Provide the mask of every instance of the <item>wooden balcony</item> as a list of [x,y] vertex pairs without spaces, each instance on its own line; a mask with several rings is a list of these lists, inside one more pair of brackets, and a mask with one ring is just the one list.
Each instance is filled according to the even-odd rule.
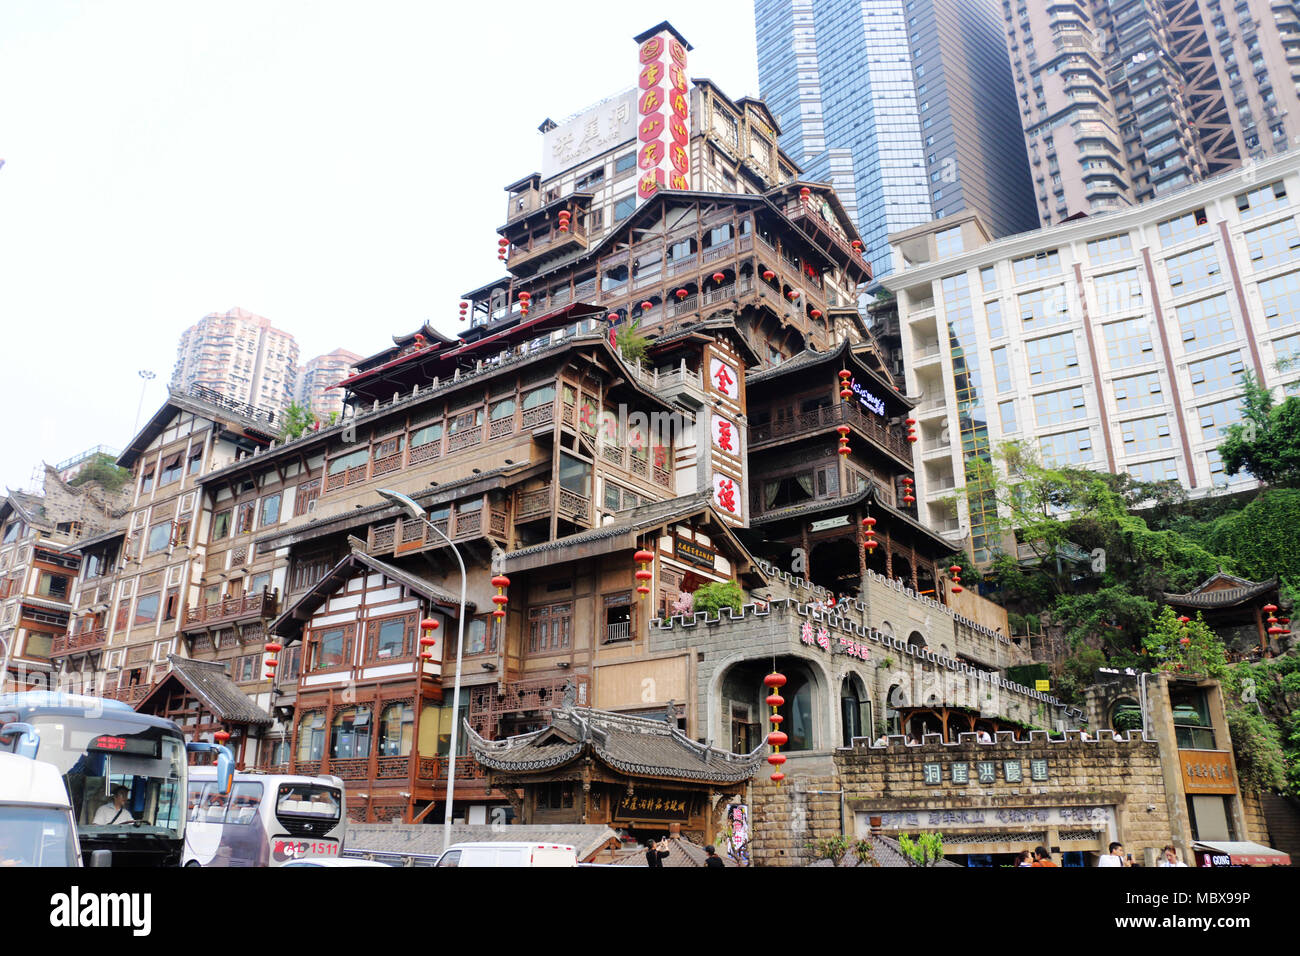
[[114,688],[106,688],[103,693],[104,697],[116,700],[134,706],[141,702],[153,686],[151,685],[138,684],[133,686]]
[[836,425],[845,424],[908,467],[912,468],[912,450],[902,431],[888,426],[883,419],[865,414],[856,407],[845,402],[841,402],[798,414],[792,417],[749,428],[749,447],[751,451],[817,434],[830,438]]
[[589,523],[592,512],[590,499],[568,489],[560,488],[558,501],[554,493],[554,486],[549,483],[541,488],[525,491],[516,492],[514,513],[516,522],[520,522],[549,517],[553,511],[558,511],[560,516],[579,524],[585,525]]
[[508,264],[510,269],[518,275],[530,274],[547,261],[574,252],[586,250],[589,242],[576,217],[567,232],[560,232],[557,226],[547,233],[533,235],[526,246],[510,246],[508,253]]
[[865,281],[871,281],[873,274],[871,263],[854,250],[848,240],[841,236],[811,203],[805,203],[796,200],[787,204],[784,211],[791,220],[802,226],[820,241],[832,243],[848,261],[854,263],[865,272]]
[[[447,780],[449,759],[445,756],[418,757],[418,783],[432,783]],[[467,753],[456,758],[456,779],[458,783],[463,780],[470,781],[480,780],[486,782],[487,769],[480,765],[471,754]]]
[[[430,531],[424,522],[411,519],[398,519],[391,523],[370,529],[367,537],[369,553],[374,555],[399,554],[445,546],[445,542],[437,533]],[[456,512],[430,523],[453,541],[467,540],[487,535],[502,540],[506,535],[508,515],[503,508],[485,508],[474,511]]]
[[103,646],[106,640],[107,627],[92,629],[76,634],[55,636],[49,656],[53,657],[94,650]]
[[265,590],[259,592],[187,609],[183,630],[199,629],[239,621],[274,617],[277,610],[278,592]]

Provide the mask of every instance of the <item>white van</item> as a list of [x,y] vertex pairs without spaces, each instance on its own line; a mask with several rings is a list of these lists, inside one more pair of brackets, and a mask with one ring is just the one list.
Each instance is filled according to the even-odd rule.
[[37,867],[80,867],[82,862],[69,796],[59,769],[52,764],[16,754],[0,752],[0,867],[32,866]]
[[436,867],[577,867],[576,847],[567,845],[521,842],[483,842],[479,843],[458,843],[448,848],[438,859]]

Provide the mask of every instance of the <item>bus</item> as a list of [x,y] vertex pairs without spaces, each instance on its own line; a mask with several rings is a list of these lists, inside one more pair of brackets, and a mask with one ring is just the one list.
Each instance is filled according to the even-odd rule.
[[339,777],[288,775],[255,772],[237,772],[227,795],[221,791],[216,770],[211,767],[191,767],[189,776],[184,865],[208,867],[252,867],[281,866],[291,862],[338,858],[343,851],[347,822],[344,785]]
[[0,753],[0,867],[80,867],[82,863],[68,795],[58,771],[53,765],[18,754]]
[[138,713],[120,701],[46,691],[34,691],[0,695],[0,749],[54,764],[62,778],[72,807],[82,857],[95,866],[179,866],[182,859],[185,819],[183,804],[188,770],[187,753],[215,753],[219,764],[213,773],[229,787],[233,772],[233,758],[226,748],[212,743],[187,743],[182,731],[173,721]]

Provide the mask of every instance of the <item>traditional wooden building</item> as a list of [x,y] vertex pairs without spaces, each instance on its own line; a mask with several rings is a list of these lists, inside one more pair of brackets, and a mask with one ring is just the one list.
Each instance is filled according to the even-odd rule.
[[697,742],[678,730],[675,712],[657,720],[575,706],[576,689],[570,684],[564,704],[543,730],[494,742],[472,733],[469,744],[475,759],[488,769],[490,783],[507,794],[518,818],[525,823],[604,823],[642,840],[663,835],[675,824],[683,835],[711,844],[726,827],[726,807],[740,796],[765,759],[761,747],[741,756]]
[[1286,636],[1276,637],[1268,633],[1268,616],[1262,609],[1269,604],[1277,605],[1279,600],[1279,583],[1277,578],[1256,582],[1224,573],[1220,571],[1187,593],[1181,594],[1164,593],[1164,601],[1183,614],[1192,615],[1201,614],[1207,625],[1221,638],[1233,657],[1239,658],[1278,653],[1285,649]]

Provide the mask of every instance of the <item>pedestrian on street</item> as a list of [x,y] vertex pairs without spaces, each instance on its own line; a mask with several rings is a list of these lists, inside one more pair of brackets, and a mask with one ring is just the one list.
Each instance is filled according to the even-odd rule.
[[714,845],[708,845],[704,849],[707,856],[705,866],[709,868],[725,868],[725,864],[721,858],[717,856]]
[[1034,859],[1031,865],[1035,867],[1057,867],[1058,865],[1052,861],[1049,851],[1044,846],[1039,846],[1033,852]]
[[647,866],[654,868],[663,868],[663,860],[669,856],[669,852],[666,846],[666,840],[656,841],[649,838],[646,842],[646,854]]

